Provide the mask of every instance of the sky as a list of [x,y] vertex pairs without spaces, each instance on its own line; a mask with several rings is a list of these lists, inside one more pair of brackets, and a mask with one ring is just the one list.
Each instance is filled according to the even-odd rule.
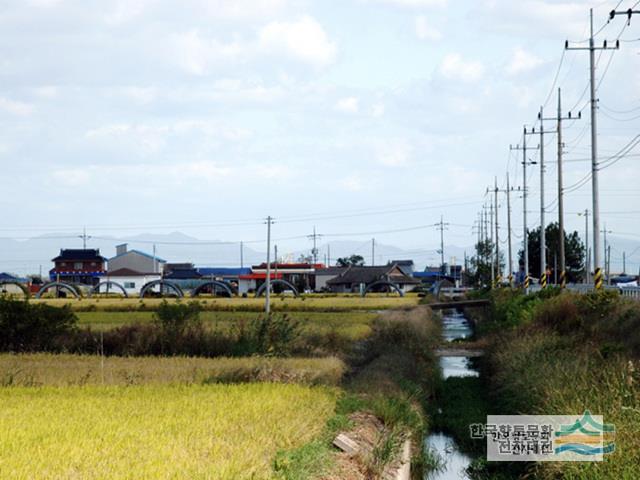
[[[539,128],[535,120],[542,104],[545,118],[557,115],[557,88],[562,87],[563,114],[582,112],[582,119],[563,122],[566,227],[584,233],[584,218],[577,214],[591,208],[591,182],[581,183],[590,170],[590,122],[588,98],[588,51],[564,51],[565,39],[578,48],[588,45],[589,9],[593,6],[597,45],[622,39],[620,51],[598,52],[598,132],[602,223],[613,236],[640,240],[640,146],[621,159],[611,158],[640,133],[640,17],[607,19],[609,10],[633,7],[635,0],[599,2],[553,0],[180,0],[4,0],[0,12],[0,186],[3,207],[0,211],[0,238],[25,239],[42,235],[60,236],[60,247],[80,248],[82,228],[95,237],[180,232],[199,239],[229,241],[266,239],[265,217],[274,216],[273,234],[282,252],[308,250],[314,225],[322,243],[334,240],[375,240],[415,252],[415,256],[435,261],[441,232],[433,225],[444,218],[446,245],[472,246],[477,236],[473,227],[495,181],[504,189],[509,171],[512,186],[522,186],[521,154],[508,148],[522,143],[522,125]],[[557,219],[557,137],[551,133],[544,137],[547,220]],[[540,222],[540,164],[528,168],[530,228]],[[512,197],[514,249],[522,232],[522,199],[515,191]],[[500,236],[506,238],[506,197],[500,193]],[[528,157],[536,162],[540,152],[531,150]],[[546,121],[544,129],[555,130],[555,122]],[[628,260],[640,264],[640,251]],[[530,136],[529,145],[538,145],[539,137]]]

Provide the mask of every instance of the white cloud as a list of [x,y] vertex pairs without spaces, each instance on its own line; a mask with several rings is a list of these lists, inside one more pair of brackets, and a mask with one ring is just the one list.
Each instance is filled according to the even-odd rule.
[[259,31],[259,45],[262,50],[273,53],[283,53],[297,60],[319,67],[328,65],[334,61],[336,54],[336,44],[330,40],[323,28],[316,20],[309,16],[305,16],[296,21],[290,22],[283,22],[275,21],[268,24]]
[[347,113],[357,113],[359,110],[359,101],[357,97],[347,97],[339,100],[336,105],[336,109],[342,112]]
[[340,187],[345,190],[351,192],[361,192],[364,188],[364,183],[361,177],[357,175],[352,175],[348,177],[340,180],[339,183]]
[[385,115],[385,105],[380,103],[379,104],[374,104],[371,110],[371,115],[375,118],[379,118]]
[[91,174],[87,169],[75,168],[70,168],[68,169],[63,169],[57,170],[52,173],[52,177],[57,185],[62,185],[68,187],[78,187],[87,186],[87,184],[91,178]]
[[258,18],[273,14],[284,9],[288,5],[288,0],[222,0],[217,2],[213,2],[206,0],[205,3],[214,14],[221,14],[226,17],[235,18],[257,17]]
[[158,89],[153,87],[147,87],[130,86],[126,87],[123,87],[120,91],[124,96],[140,104],[147,104],[151,103],[156,100],[159,94]]
[[0,97],[0,109],[11,114],[19,116],[27,116],[31,114],[34,109],[32,105],[23,102],[15,101],[6,98]]
[[446,78],[452,80],[459,80],[465,82],[474,82],[479,80],[483,77],[485,68],[481,61],[473,60],[465,60],[459,53],[454,53],[446,55],[440,66],[440,73]]
[[529,72],[535,69],[544,63],[543,60],[531,53],[527,52],[520,47],[517,47],[514,51],[510,61],[506,68],[507,73],[512,76],[513,76]]
[[378,3],[382,3],[394,6],[415,8],[434,7],[443,7],[448,4],[448,0],[371,0],[373,1],[377,1]]
[[530,87],[526,86],[514,86],[510,89],[512,90],[511,94],[515,102],[519,107],[524,108],[528,107],[532,104],[534,97],[534,92]]
[[428,40],[437,41],[442,39],[442,33],[436,28],[430,25],[427,20],[425,16],[421,15],[415,18],[415,29],[416,35],[419,39],[424,40]]
[[222,43],[215,39],[203,37],[198,30],[192,30],[185,33],[175,35],[171,38],[174,46],[174,57],[179,65],[181,66],[188,72],[195,75],[203,75],[209,72],[211,65],[221,60],[235,60],[240,58],[247,50],[246,46],[238,42]]
[[135,19],[145,12],[146,9],[153,0],[117,0],[113,9],[106,16],[106,20],[108,24],[117,25],[129,22]]
[[41,98],[50,99],[56,98],[58,95],[58,87],[54,86],[40,86],[42,87],[37,87],[33,89],[33,94]]
[[413,153],[413,148],[405,139],[388,139],[386,140],[377,142],[375,146],[376,158],[379,164],[389,167],[398,167],[407,165],[411,160]]
[[234,142],[246,139],[252,134],[248,129],[232,127],[215,122],[210,122],[199,120],[180,120],[170,124],[153,125],[141,124],[111,124],[86,131],[85,137],[89,140],[103,142],[104,140],[108,144],[119,144],[123,142],[129,142],[129,149],[133,146],[140,147],[147,153],[156,153],[164,147],[170,137],[183,136],[194,134],[200,134],[209,139],[219,139]]

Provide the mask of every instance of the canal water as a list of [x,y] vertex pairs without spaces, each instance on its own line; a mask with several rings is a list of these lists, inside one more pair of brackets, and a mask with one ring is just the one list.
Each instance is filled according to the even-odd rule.
[[[467,467],[471,464],[472,458],[458,450],[453,438],[446,434],[439,432],[435,432],[428,435],[425,440],[425,447],[438,455],[443,462],[442,468],[427,475],[425,480],[463,480],[471,478],[465,472]],[[443,318],[443,338],[448,342],[469,338],[473,333],[470,323],[462,314],[455,312],[446,312]],[[456,377],[478,376],[478,372],[474,370],[471,366],[469,357],[455,356],[441,356],[440,361],[443,378]]]

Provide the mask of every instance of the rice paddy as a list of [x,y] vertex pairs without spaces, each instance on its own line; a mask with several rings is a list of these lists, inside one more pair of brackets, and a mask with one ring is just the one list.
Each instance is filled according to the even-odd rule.
[[258,383],[259,384],[191,386],[180,385],[41,387],[34,388],[8,387],[0,389],[0,478],[25,479],[76,479],[80,478],[141,479],[185,478],[196,479],[274,479],[271,465],[278,450],[299,447],[319,434],[334,411],[336,394],[328,388]]

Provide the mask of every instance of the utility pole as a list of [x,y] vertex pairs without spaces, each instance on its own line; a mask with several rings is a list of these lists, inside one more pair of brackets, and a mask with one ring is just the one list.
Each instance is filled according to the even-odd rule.
[[540,161],[540,221],[541,225],[540,236],[540,276],[542,289],[545,288],[548,280],[546,276],[546,232],[545,207],[544,172],[545,174],[544,163],[544,134],[545,134],[543,122],[543,108],[541,105],[539,114],[540,126],[540,153],[539,157]]
[[589,284],[590,270],[590,261],[588,224],[589,220],[589,210],[585,209],[584,213],[578,213],[579,216],[585,216],[585,280],[584,284]]
[[156,244],[153,244],[153,273],[156,273],[158,269],[157,266],[156,249]]
[[317,256],[318,252],[317,245],[317,239],[323,236],[321,235],[316,233],[316,228],[314,225],[313,230],[313,234],[308,236],[308,238],[313,240],[313,247],[312,251],[313,261],[314,264],[317,264]]
[[89,239],[93,237],[87,235],[86,231],[86,227],[83,227],[83,234],[78,236],[79,239],[80,237],[83,241],[83,249],[86,250],[87,242],[88,238]]
[[243,241],[240,241],[240,264],[241,268],[244,268],[243,249]]
[[328,242],[327,247],[327,267],[330,267],[331,265],[331,254],[330,245]]
[[518,144],[514,147],[510,146],[510,150],[522,150],[523,154],[523,159],[522,163],[523,167],[523,242],[524,264],[524,287],[525,293],[528,293],[530,278],[529,280],[528,247],[528,238],[527,215],[527,164],[533,165],[537,162],[527,160],[527,150],[538,149],[539,146],[534,149],[533,147],[527,147],[526,141],[527,133],[526,125],[523,129],[523,144],[521,148]]
[[267,228],[267,263],[266,276],[265,309],[265,313],[267,317],[270,315],[270,301],[271,279],[270,251],[271,249],[271,227],[273,223],[273,218],[269,215],[266,220]]
[[491,252],[488,259],[490,263],[491,267],[491,283],[492,289],[495,284],[495,265],[492,258],[493,254],[493,250],[494,230],[493,228],[494,224],[494,214],[493,199],[490,199],[490,232],[492,248],[491,247]]
[[[564,229],[564,200],[563,177],[563,151],[564,145],[562,139],[562,120],[572,120],[581,119],[581,112],[578,112],[578,117],[573,117],[570,111],[566,117],[562,117],[561,96],[561,89],[558,87],[558,104],[556,117],[544,118],[541,110],[539,116],[542,125],[542,120],[555,120],[557,123],[556,131],[557,137],[557,173],[558,211],[559,239],[559,256],[560,284],[561,288],[566,288],[566,263]],[[542,145],[541,150],[541,170],[542,168],[544,147]],[[544,241],[544,220],[542,224],[543,231],[541,240]],[[540,212],[544,218],[544,211]]]
[[441,264],[441,270],[443,274],[446,274],[445,270],[445,266],[444,243],[444,231],[450,224],[443,221],[443,216],[441,216],[441,221],[435,225],[440,231],[440,244]]
[[510,287],[514,286],[513,285],[513,274],[512,251],[512,247],[511,234],[512,236],[511,227],[511,215],[510,192],[511,190],[509,176],[509,172],[507,172],[507,186],[506,190],[507,198],[507,215],[508,243],[508,255],[509,273],[508,278]]
[[483,207],[484,218],[483,227],[483,241],[486,242],[489,240],[488,229],[489,231],[488,225],[489,221],[488,217],[487,208],[485,204]]
[[[493,285],[498,286],[502,280],[500,264],[499,237],[499,211],[498,192],[506,192],[508,196],[508,186],[506,190],[499,189],[497,185],[497,176],[494,180],[494,187],[492,191],[494,195],[493,201],[495,205],[495,218],[494,222],[495,240],[495,249],[494,251],[495,255],[492,266],[492,273],[493,271],[493,265],[495,265],[495,276],[492,274]],[[510,225],[510,217],[508,221]]]
[[375,266],[375,238],[372,238],[372,253],[371,262],[371,266]]
[[278,277],[278,248],[277,244],[275,245],[274,246],[274,278],[277,279]]
[[[606,39],[601,47],[595,47],[594,39],[593,18],[593,9],[590,9],[590,35],[588,47],[569,47],[569,41],[565,41],[565,50],[589,50],[590,80],[591,125],[591,150],[592,184],[592,201],[593,231],[594,239],[593,243],[594,261],[594,282],[596,290],[602,288],[602,277],[600,253],[600,223],[599,200],[598,167],[597,132],[597,107],[595,73],[595,50],[619,49],[619,40],[616,40],[616,47],[608,47]],[[613,18],[618,12],[614,12]]]
[[626,251],[623,251],[623,266],[622,275],[626,275]]
[[[614,232],[607,230],[605,222],[604,229],[601,233],[603,233],[604,239],[604,258],[605,276],[607,279],[607,283],[610,284],[609,270],[610,268],[607,258],[608,258],[608,252],[610,252],[610,247],[607,242],[607,234]],[[595,258],[595,251],[594,256]]]
[[[630,25],[631,19],[633,14],[640,14],[640,10],[634,10],[630,8],[628,10],[624,11],[620,11],[612,10],[609,15],[609,19],[612,20],[618,15],[626,15],[628,18],[628,25]],[[637,2],[636,5],[638,5]]]

